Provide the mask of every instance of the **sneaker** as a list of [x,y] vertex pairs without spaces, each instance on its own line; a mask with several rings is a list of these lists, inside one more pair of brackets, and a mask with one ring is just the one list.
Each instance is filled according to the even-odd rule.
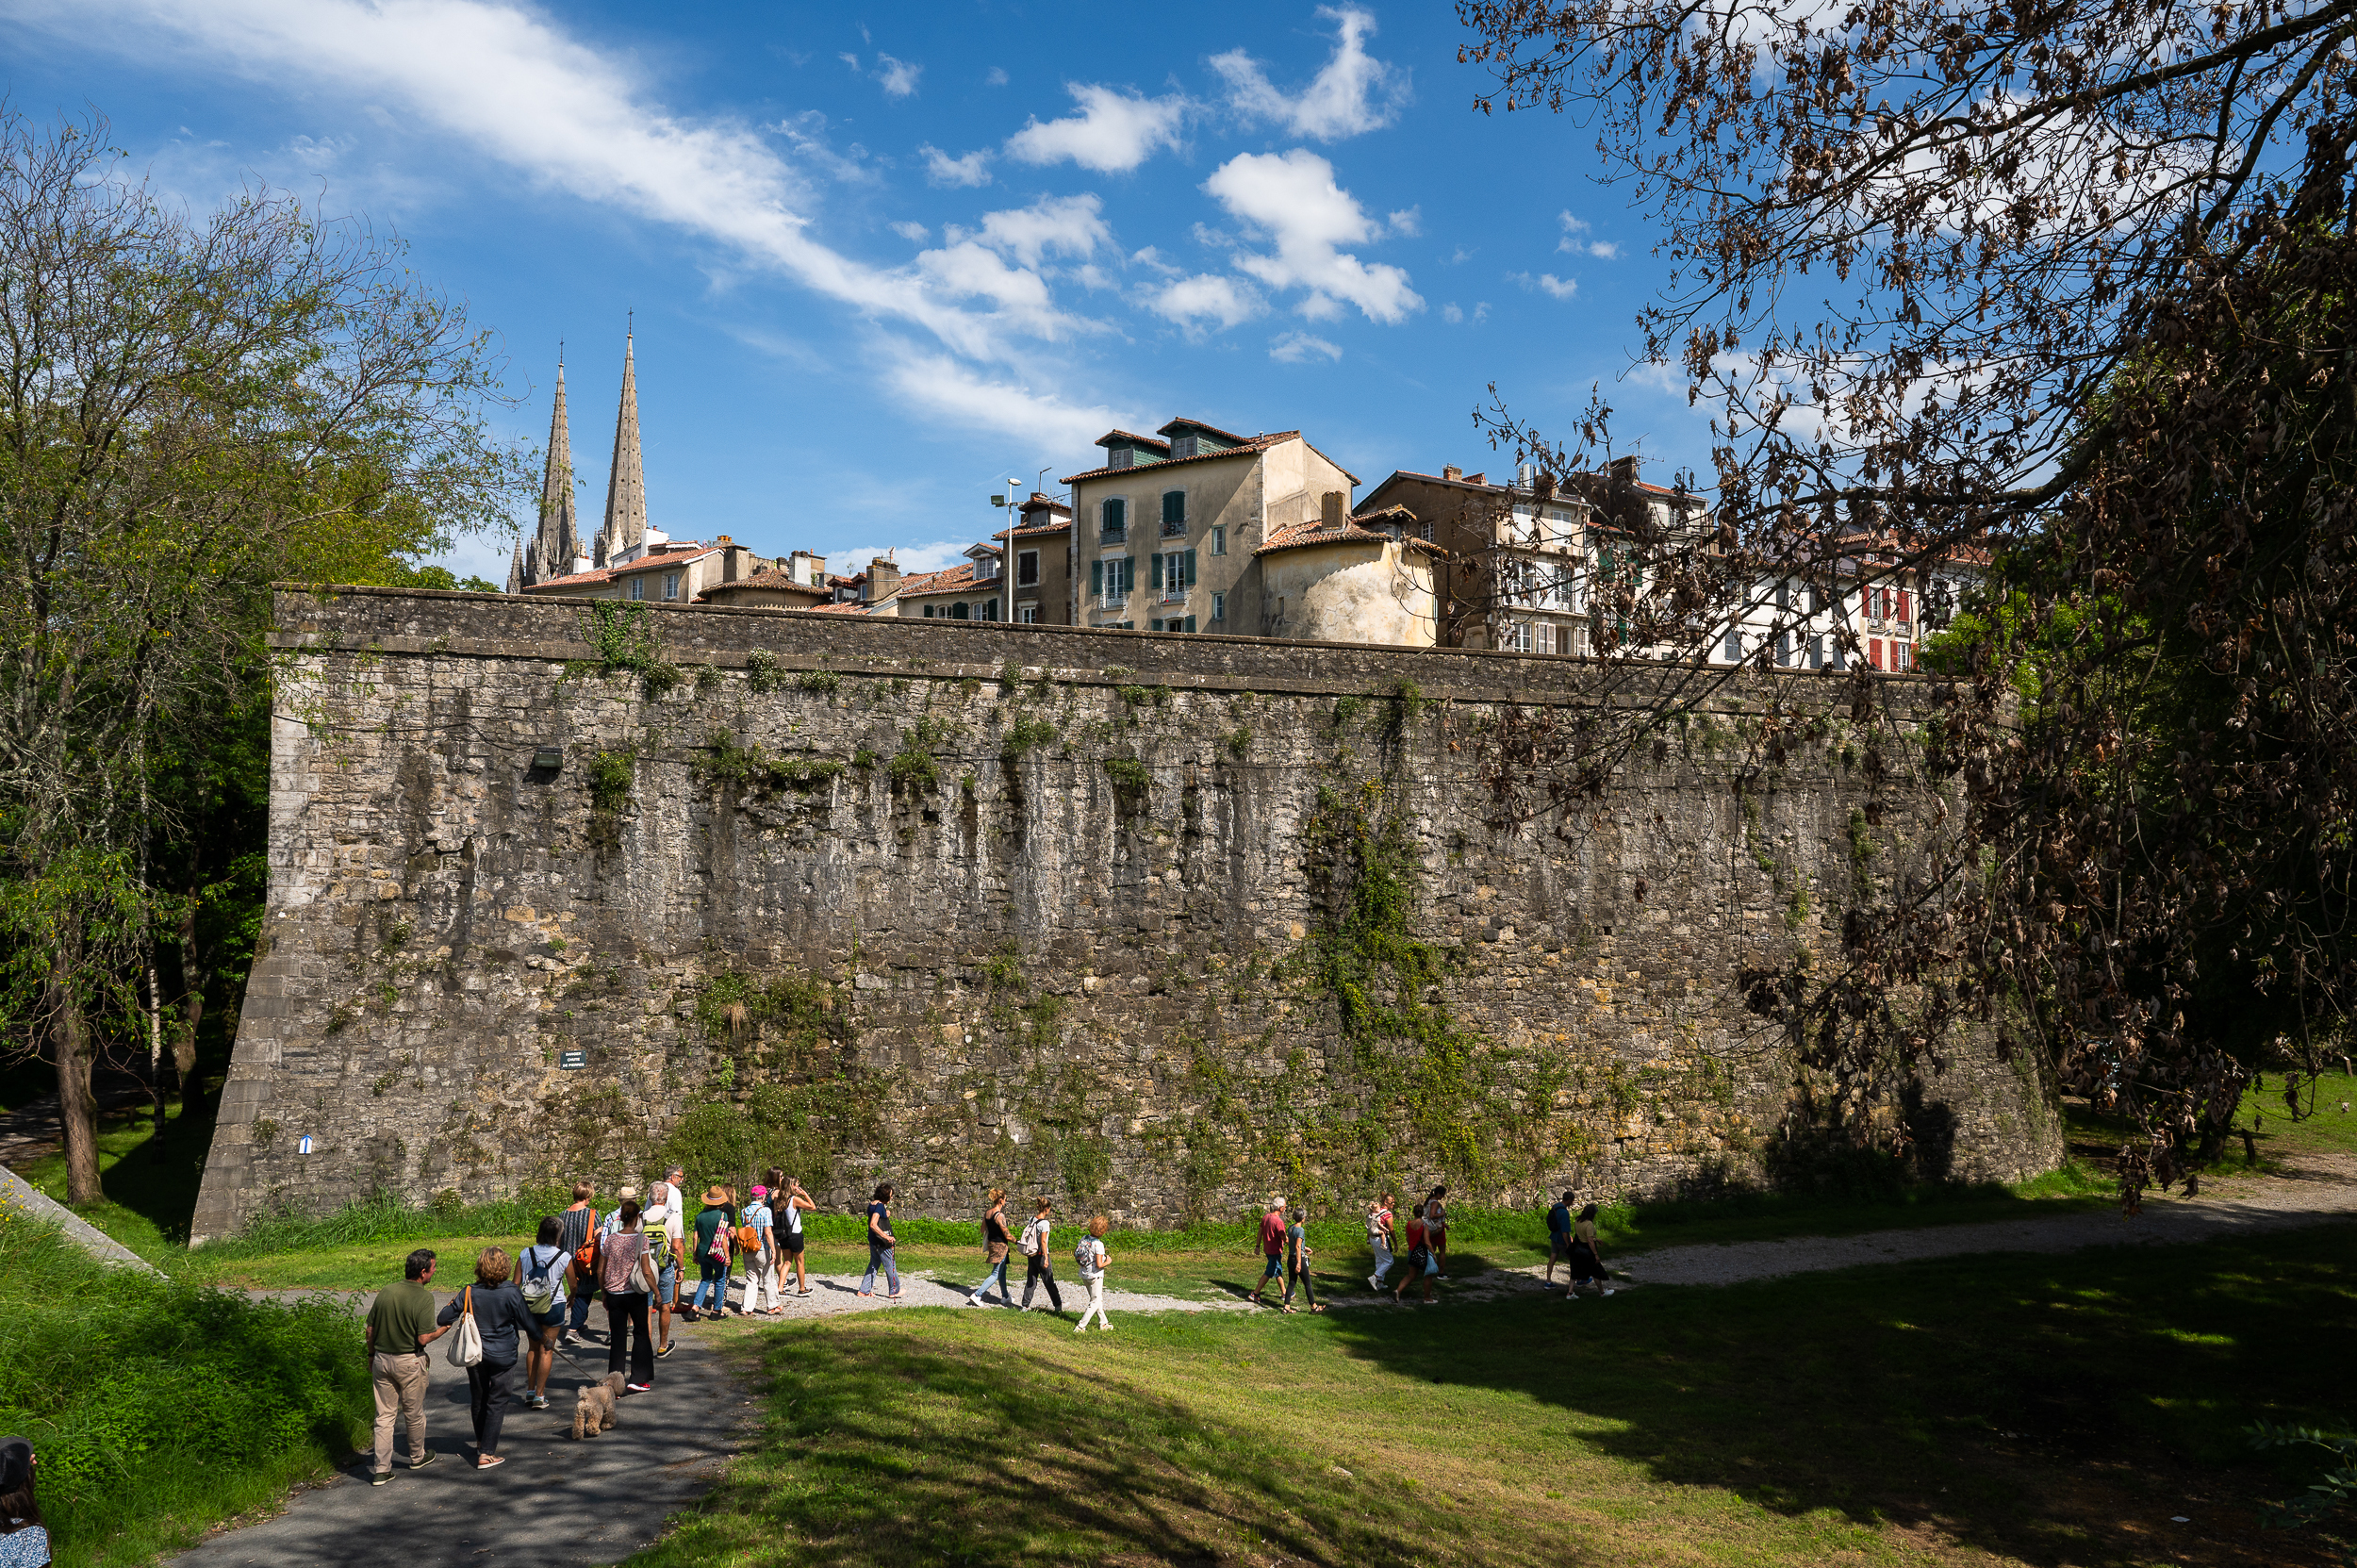
[[1610,1287],[1605,1287],[1600,1294],[1604,1296],[1608,1297],[1617,1293]]
[[371,1477],[371,1486],[381,1486],[388,1484],[391,1478],[391,1475],[389,1471],[374,1473]]
[[668,1343],[658,1347],[654,1353],[658,1360],[667,1358],[671,1354],[674,1347]]
[[625,1383],[625,1392],[633,1394],[651,1393],[653,1385],[650,1383]]
[[414,1461],[409,1467],[414,1470],[425,1467],[437,1461],[440,1455],[435,1451],[429,1451],[423,1458]]

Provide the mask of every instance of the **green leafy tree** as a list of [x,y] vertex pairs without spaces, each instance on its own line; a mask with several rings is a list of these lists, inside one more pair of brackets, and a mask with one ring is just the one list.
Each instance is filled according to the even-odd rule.
[[[411,556],[501,521],[522,487],[523,462],[487,439],[480,411],[495,388],[486,338],[458,307],[421,289],[391,247],[359,227],[317,225],[292,199],[258,191],[193,217],[121,176],[102,122],[44,128],[12,113],[0,118],[0,832],[8,849],[0,898],[0,1019],[15,1050],[38,1050],[57,1065],[72,1200],[100,1199],[91,1067],[109,1054],[160,1055],[165,1028],[157,933],[193,933],[207,887],[190,885],[189,834],[223,803],[225,776],[252,769],[272,581],[388,581]],[[223,757],[223,718],[242,718],[244,755]]]

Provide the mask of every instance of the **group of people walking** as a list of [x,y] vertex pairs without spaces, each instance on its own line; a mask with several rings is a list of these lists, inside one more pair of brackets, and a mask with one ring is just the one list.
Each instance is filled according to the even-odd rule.
[[[543,1411],[557,1350],[596,1335],[586,1325],[593,1296],[605,1302],[607,1373],[624,1373],[626,1393],[651,1393],[656,1363],[672,1353],[672,1320],[728,1315],[731,1277],[742,1277],[738,1316],[784,1315],[786,1296],[810,1296],[803,1216],[817,1207],[801,1184],[773,1166],[741,1206],[730,1186],[708,1186],[690,1218],[680,1167],[670,1167],[645,1196],[625,1185],[612,1213],[601,1214],[590,1184],[576,1185],[571,1206],[540,1221],[534,1244],[514,1256],[496,1246],[476,1255],[472,1280],[437,1309],[433,1285],[438,1260],[429,1247],[409,1254],[403,1281],[381,1291],[369,1314],[366,1333],[376,1402],[373,1482],[391,1479],[397,1420],[408,1429],[411,1469],[435,1461],[425,1444],[426,1346],[456,1330],[469,1378],[477,1469],[498,1467],[502,1425],[510,1403]],[[1379,1294],[1404,1263],[1392,1293],[1396,1303],[1415,1285],[1429,1303],[1448,1253],[1447,1187],[1435,1186],[1400,1225],[1388,1191],[1372,1202],[1364,1225],[1374,1263],[1367,1288]],[[1053,1265],[1054,1204],[1042,1197],[1019,1232],[1010,1230],[1005,1189],[992,1188],[981,1222],[985,1276],[966,1300],[980,1308],[996,1285],[1000,1306],[1016,1309],[1007,1272],[1018,1251],[1026,1263],[1021,1310],[1029,1311],[1043,1285],[1053,1312],[1065,1310]],[[1281,1284],[1280,1311],[1327,1311],[1316,1299],[1306,1209],[1276,1197],[1259,1225],[1257,1246],[1265,1267],[1249,1299],[1260,1306],[1271,1283]],[[1549,1213],[1551,1284],[1558,1263],[1568,1268],[1567,1300],[1591,1282],[1605,1296],[1613,1294],[1598,1250],[1594,1203],[1573,1214],[1569,1191]],[[877,1185],[865,1213],[869,1262],[857,1294],[871,1298],[881,1279],[891,1301],[901,1297],[892,1217],[894,1186]],[[1072,1249],[1087,1302],[1075,1331],[1112,1329],[1104,1306],[1108,1218],[1093,1215]],[[691,1262],[699,1275],[688,1300],[681,1304],[678,1285]]]
[[[733,1188],[717,1184],[704,1190],[693,1218],[687,1215],[683,1168],[674,1166],[645,1196],[625,1185],[612,1213],[600,1214],[590,1184],[576,1185],[569,1208],[541,1219],[534,1244],[513,1257],[496,1246],[476,1255],[472,1279],[437,1311],[433,1288],[438,1259],[429,1247],[409,1254],[403,1281],[381,1290],[369,1313],[366,1335],[375,1395],[374,1485],[390,1480],[397,1423],[406,1428],[412,1470],[435,1462],[425,1440],[426,1347],[454,1330],[469,1379],[476,1469],[497,1468],[502,1427],[522,1368],[521,1406],[547,1410],[547,1388],[558,1349],[599,1335],[586,1326],[593,1296],[604,1300],[607,1373],[623,1373],[628,1394],[652,1392],[655,1362],[672,1354],[671,1321],[727,1315],[732,1273],[743,1276],[739,1315],[783,1315],[789,1278],[799,1297],[810,1296],[802,1217],[816,1206],[799,1183],[773,1167],[740,1207]],[[687,1303],[679,1302],[679,1282],[691,1260],[700,1277]]]

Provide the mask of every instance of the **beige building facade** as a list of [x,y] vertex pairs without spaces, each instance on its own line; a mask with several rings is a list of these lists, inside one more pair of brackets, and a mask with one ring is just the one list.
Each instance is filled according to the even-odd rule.
[[1322,518],[1327,495],[1340,494],[1344,510],[1359,481],[1293,431],[1244,437],[1190,420],[1173,420],[1149,437],[1115,429],[1098,439],[1106,463],[1065,478],[1073,501],[1075,624],[1139,630],[1269,635],[1270,601],[1255,553],[1276,535]]

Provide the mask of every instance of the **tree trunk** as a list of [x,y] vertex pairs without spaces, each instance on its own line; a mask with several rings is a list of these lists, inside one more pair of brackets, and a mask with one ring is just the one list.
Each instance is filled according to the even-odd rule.
[[46,985],[49,1032],[54,1048],[58,1081],[59,1119],[67,1164],[69,1203],[79,1208],[105,1201],[97,1148],[97,1111],[91,1080],[93,1057],[91,1028],[73,981],[79,950],[78,931],[68,931],[53,954]]
[[201,1079],[197,1078],[198,1034],[205,1005],[195,930],[197,900],[193,884],[183,909],[177,933],[183,1015],[173,1039],[173,1062],[181,1103],[181,1118],[184,1125],[203,1113],[204,1097]]

